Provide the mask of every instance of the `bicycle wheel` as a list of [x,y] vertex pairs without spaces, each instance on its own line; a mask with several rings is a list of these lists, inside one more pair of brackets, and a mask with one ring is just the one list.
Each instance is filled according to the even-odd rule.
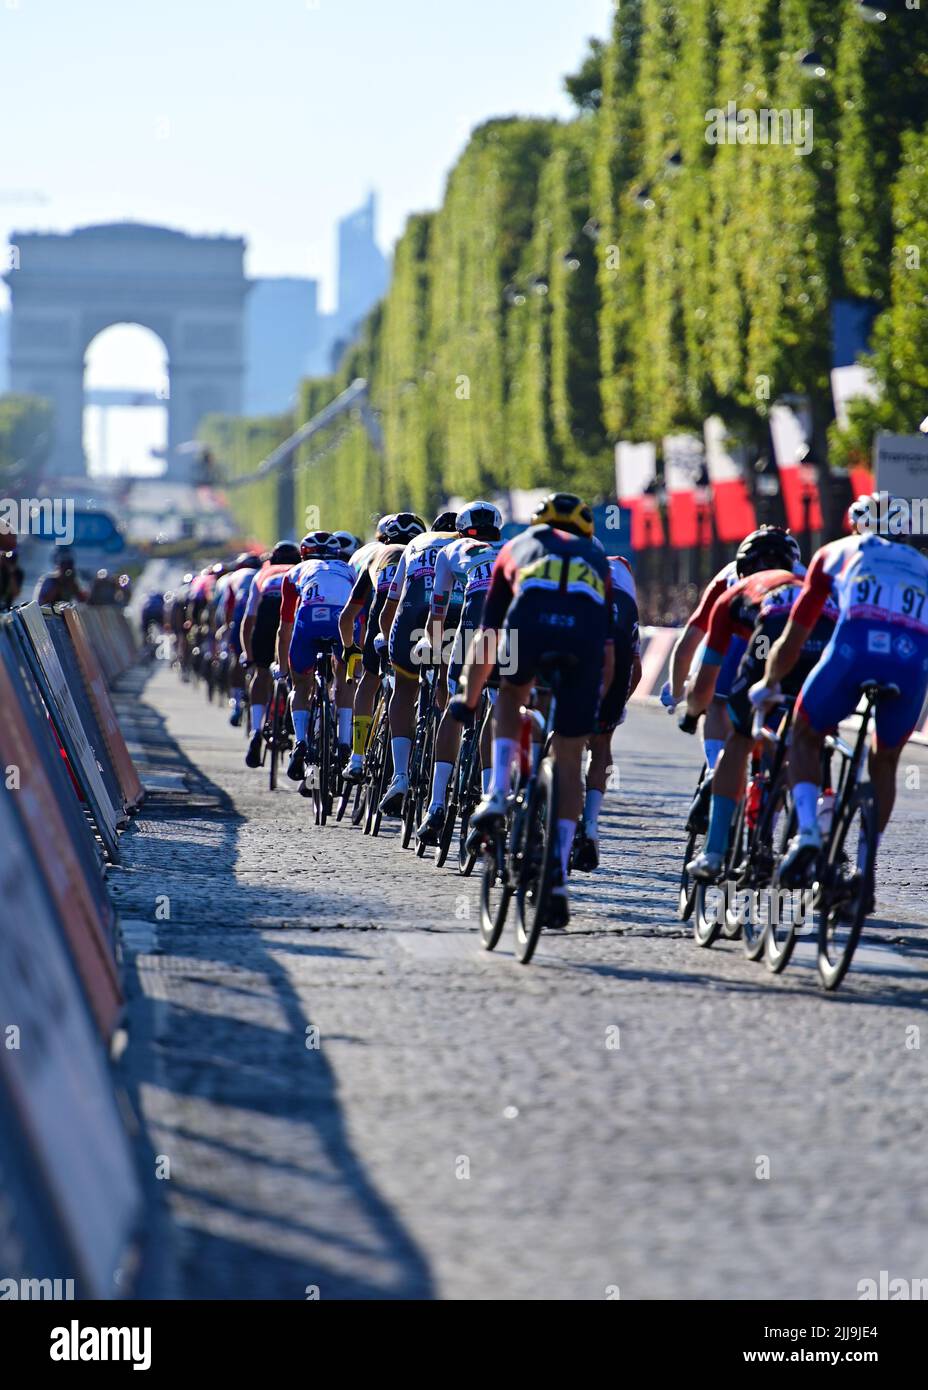
[[710,948],[721,934],[725,914],[720,895],[722,890],[720,885],[698,881],[695,888],[693,908],[693,932],[695,943],[704,948]]
[[453,838],[458,812],[460,780],[463,768],[466,764],[469,731],[465,731],[458,750],[450,778],[448,783],[444,821],[438,845],[435,850],[435,863],[437,869],[443,867],[447,860]]
[[501,830],[495,839],[492,848],[488,848],[484,858],[480,900],[480,934],[483,947],[489,952],[496,948],[504,929],[513,892],[510,866],[507,861],[506,844],[506,830]]
[[802,889],[790,891],[781,889],[779,879],[779,863],[796,828],[796,818],[791,789],[784,786],[779,824],[776,831],[774,852],[775,866],[764,911],[764,958],[768,969],[775,974],[782,973],[791,959],[798,936],[806,931],[806,913],[802,907],[806,890]]
[[556,766],[550,757],[544,757],[531,792],[524,833],[524,846],[516,895],[516,956],[523,965],[531,961],[545,922],[555,862],[558,806],[558,782]]
[[856,787],[843,803],[829,841],[821,888],[818,921],[818,969],[821,982],[826,990],[833,991],[839,987],[850,965],[874,896],[877,837],[877,810],[872,788],[866,785]]
[[275,686],[272,698],[272,708],[270,718],[270,735],[268,740],[270,757],[269,778],[269,788],[272,792],[276,790],[279,757],[283,738],[283,716],[281,708],[281,701],[279,689]]
[[368,788],[367,811],[364,834],[378,836],[382,821],[379,805],[385,790],[392,763],[391,754],[389,718],[385,704],[381,710],[371,742],[370,764],[371,772]]
[[480,760],[478,753],[478,743],[474,742],[469,770],[462,769],[459,797],[458,873],[465,878],[471,875],[478,857],[477,851],[469,849],[467,844],[470,832],[470,819],[481,797]]
[[[705,838],[706,831],[695,828],[689,832],[684,855],[678,897],[678,918],[683,921],[688,920],[692,914],[696,900],[697,882],[688,874],[686,866],[701,851]],[[698,782],[694,802],[701,792],[705,783],[707,772],[704,765]]]
[[317,783],[313,792],[316,825],[325,826],[331,807],[331,761],[332,719],[330,701],[327,693],[323,691],[318,701],[319,720],[318,739],[318,748],[319,758]]
[[720,886],[725,895],[722,914],[721,937],[727,940],[737,940],[742,936],[744,914],[736,894],[739,888],[738,880],[748,858],[750,837],[745,820],[745,801],[743,797],[737,811],[730,839],[726,876]]
[[[414,825],[418,826],[424,819],[431,797],[434,764],[435,718],[430,715],[421,765],[414,801]],[[428,848],[422,841],[416,841],[416,856],[421,859],[425,856]]]
[[[771,897],[771,883],[775,861],[785,847],[783,837],[790,818],[787,804],[788,785],[785,768],[766,794],[760,815],[749,845],[747,870],[737,885],[739,890],[748,889],[752,896],[747,911],[742,918],[742,946],[747,959],[758,962],[764,955],[769,912],[764,910]],[[783,818],[784,808],[788,814]]]

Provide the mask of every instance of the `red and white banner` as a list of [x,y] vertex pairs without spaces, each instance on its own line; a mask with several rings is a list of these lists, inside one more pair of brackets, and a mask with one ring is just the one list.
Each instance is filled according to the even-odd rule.
[[811,417],[807,406],[800,406],[799,412],[790,405],[780,402],[771,407],[770,427],[788,526],[797,535],[809,529],[819,531],[824,526],[814,468],[804,462],[809,453],[809,442],[811,438]]
[[632,512],[631,541],[633,550],[641,550],[664,544],[664,528],[653,490],[656,480],[656,446],[650,442],[636,444],[621,440],[616,446],[616,493],[620,503]]
[[706,516],[708,497],[702,482],[705,468],[705,456],[702,442],[694,435],[682,433],[664,437],[662,442],[665,482],[667,492],[670,542],[675,548],[691,548],[701,544],[711,543],[711,523]]
[[705,420],[704,426],[707,466],[713,496],[715,528],[719,540],[726,543],[737,543],[756,528],[756,515],[748,490],[744,471],[745,461],[729,441],[728,430],[722,418],[716,415]]

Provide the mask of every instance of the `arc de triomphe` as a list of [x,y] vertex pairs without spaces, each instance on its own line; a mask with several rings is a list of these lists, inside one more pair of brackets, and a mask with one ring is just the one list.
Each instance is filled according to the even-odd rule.
[[12,234],[20,265],[5,275],[11,293],[10,388],[13,392],[40,395],[52,401],[55,413],[55,439],[48,472],[72,477],[87,471],[82,442],[85,355],[89,344],[101,331],[114,324],[137,323],[154,331],[166,346],[169,373],[168,438],[171,477],[183,477],[190,469],[172,451],[193,437],[201,417],[210,412],[241,414],[244,361],[244,308],[248,285],[244,275],[244,240],[226,237],[196,237],[165,228],[132,223],[84,227],[67,234]]

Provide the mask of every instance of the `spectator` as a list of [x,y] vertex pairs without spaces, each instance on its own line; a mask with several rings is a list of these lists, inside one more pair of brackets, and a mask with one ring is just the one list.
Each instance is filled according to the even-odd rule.
[[86,602],[87,595],[78,578],[73,554],[67,547],[57,547],[54,553],[55,569],[43,575],[37,583],[34,596],[36,601],[45,605],[77,601]]

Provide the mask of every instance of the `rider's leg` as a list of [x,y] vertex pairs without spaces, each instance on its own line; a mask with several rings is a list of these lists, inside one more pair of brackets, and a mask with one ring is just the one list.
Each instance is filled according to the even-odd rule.
[[556,734],[553,741],[554,757],[558,772],[558,840],[561,868],[566,880],[570,856],[577,824],[583,807],[582,760],[589,736],[569,737]]
[[512,765],[518,752],[522,723],[521,708],[530,698],[532,681],[518,687],[503,679],[494,711],[491,762],[490,792],[508,795]]
[[703,729],[703,738],[706,760],[710,773],[714,771],[725,747],[726,741],[731,731],[731,722],[725,701],[721,699],[713,699],[706,711]]
[[447,788],[461,741],[462,729],[460,723],[452,717],[446,709],[441,719],[436,737],[435,748],[435,758],[431,802],[429,808],[429,814],[445,807]]
[[337,741],[341,749],[350,747],[352,740],[353,717],[352,702],[352,685],[348,678],[346,664],[336,660],[335,667],[335,702],[337,713]]
[[892,748],[881,747],[878,743],[870,749],[869,760],[869,772],[877,805],[878,817],[878,831],[881,836],[891,817],[895,802],[897,767],[904,743]]
[[747,762],[753,743],[752,737],[732,731],[716,764],[712,782],[712,796],[709,828],[704,848],[704,853],[724,855],[727,851],[729,834],[736,810],[745,788]]
[[821,764],[824,735],[811,726],[803,711],[799,709],[795,715],[789,743],[789,772],[799,831],[813,832],[818,830],[817,803],[821,790]]
[[585,831],[590,838],[598,841],[599,833],[599,816],[612,768],[612,731],[595,734],[590,741],[590,760],[587,772],[586,785],[586,793],[583,810]]
[[251,711],[251,729],[253,734],[259,732],[263,725],[267,705],[270,700],[273,688],[269,669],[262,667],[254,667],[251,674],[249,689],[249,700]]
[[389,714],[395,776],[407,776],[415,724],[415,710],[419,686],[418,677],[397,670]]
[[291,699],[291,715],[297,742],[305,744],[308,739],[310,698],[312,691],[313,669],[301,674],[292,672],[293,688]]

